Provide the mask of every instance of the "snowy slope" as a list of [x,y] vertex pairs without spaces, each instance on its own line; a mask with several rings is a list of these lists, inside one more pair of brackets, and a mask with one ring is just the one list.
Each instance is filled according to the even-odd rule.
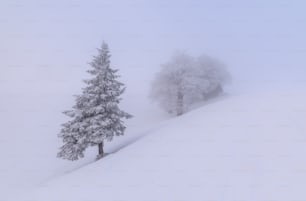
[[15,200],[42,200],[46,201],[69,200],[77,201],[116,200],[128,201],[161,200],[169,201],[180,200],[184,201],[201,200],[214,200],[218,201],[235,200],[257,201],[264,200],[301,200],[306,199],[304,187],[306,186],[306,123],[306,93],[298,90],[294,91],[287,91],[271,92],[252,94],[244,94],[233,96],[205,106],[180,117],[162,123],[136,142],[97,162],[70,173],[50,179],[25,195],[13,196]]
[[[81,78],[87,78],[86,69],[86,63],[84,66],[67,68],[42,68],[28,65],[23,68],[10,68],[5,75],[1,74],[0,83],[0,92],[1,96],[0,103],[0,125],[1,129],[0,136],[0,200],[8,201],[11,196],[19,195],[24,191],[28,191],[43,182],[49,179],[77,169],[95,160],[97,152],[96,148],[88,150],[84,159],[73,163],[56,158],[56,155],[62,143],[57,136],[60,130],[60,125],[69,119],[61,113],[65,110],[70,109],[74,102],[73,94],[79,94],[81,89],[84,85]],[[106,152],[112,152],[138,139],[147,130],[169,117],[159,110],[157,106],[152,104],[148,99],[147,91],[150,85],[150,79],[152,72],[145,69],[138,68],[134,68],[123,74],[122,81],[127,84],[127,90],[123,97],[122,108],[134,115],[134,117],[126,122],[128,128],[125,136],[116,138],[113,142],[106,144]],[[132,74],[140,74],[143,76],[133,77]],[[137,87],[137,83],[142,83],[142,85]],[[69,73],[69,77],[65,76]]]

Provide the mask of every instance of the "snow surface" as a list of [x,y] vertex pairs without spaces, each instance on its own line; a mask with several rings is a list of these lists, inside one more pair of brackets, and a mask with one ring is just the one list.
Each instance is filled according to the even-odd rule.
[[[184,200],[188,201],[197,200],[240,200],[253,201],[267,200],[288,201],[305,199],[306,171],[306,132],[306,105],[306,92],[298,89],[260,92],[254,93],[244,93],[228,96],[206,105],[180,117],[164,121],[151,127],[152,129],[134,138],[134,142],[110,154],[103,159],[82,167],[77,170],[55,175],[29,188],[23,193],[6,195],[2,200],[61,201],[94,201],[99,200],[134,201],[155,200],[161,201]],[[31,175],[25,169],[20,170],[20,175],[26,177]],[[39,167],[45,165],[38,161],[32,161]],[[70,162],[70,166],[76,166]]]

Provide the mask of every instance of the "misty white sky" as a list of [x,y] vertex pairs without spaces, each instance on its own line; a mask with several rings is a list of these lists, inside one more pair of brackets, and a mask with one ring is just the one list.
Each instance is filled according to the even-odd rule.
[[254,1],[238,0],[216,0],[212,1],[200,0],[121,0],[90,0],[86,1],[76,0],[48,0],[44,1],[26,0],[2,0],[0,4],[0,38],[1,42],[0,51],[0,65],[1,71],[0,78],[2,85],[9,85],[10,81],[20,79],[30,82],[36,77],[43,77],[51,82],[65,82],[69,79],[79,79],[78,73],[83,72],[88,68],[86,64],[96,52],[95,48],[99,46],[103,40],[109,43],[113,57],[112,61],[121,71],[123,78],[137,68],[138,74],[135,78],[141,82],[158,69],[160,64],[165,62],[176,49],[184,50],[196,56],[203,53],[217,57],[227,64],[235,79],[249,81],[264,80],[288,82],[303,82],[306,72],[306,25],[306,2],[302,0],[258,0]]

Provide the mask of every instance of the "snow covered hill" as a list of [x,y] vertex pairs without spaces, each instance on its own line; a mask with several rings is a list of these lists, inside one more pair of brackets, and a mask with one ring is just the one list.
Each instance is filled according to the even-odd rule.
[[102,159],[70,173],[52,178],[25,194],[15,195],[13,200],[54,201],[101,201],[191,201],[195,200],[226,201],[231,200],[258,201],[271,200],[284,201],[301,200],[305,199],[306,173],[306,92],[299,90],[285,90],[277,92],[255,93],[244,94],[228,97],[200,108],[178,118],[173,119],[160,124],[137,141]]

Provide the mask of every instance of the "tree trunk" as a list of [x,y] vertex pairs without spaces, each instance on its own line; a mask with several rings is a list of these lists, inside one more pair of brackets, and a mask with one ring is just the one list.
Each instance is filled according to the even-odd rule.
[[177,106],[176,110],[177,116],[179,116],[183,114],[184,112],[184,99],[183,101],[184,97],[183,93],[181,89],[182,88],[179,88],[177,94]]
[[98,158],[102,158],[104,154],[104,150],[103,149],[104,145],[103,140],[102,142],[98,144],[99,151]]

